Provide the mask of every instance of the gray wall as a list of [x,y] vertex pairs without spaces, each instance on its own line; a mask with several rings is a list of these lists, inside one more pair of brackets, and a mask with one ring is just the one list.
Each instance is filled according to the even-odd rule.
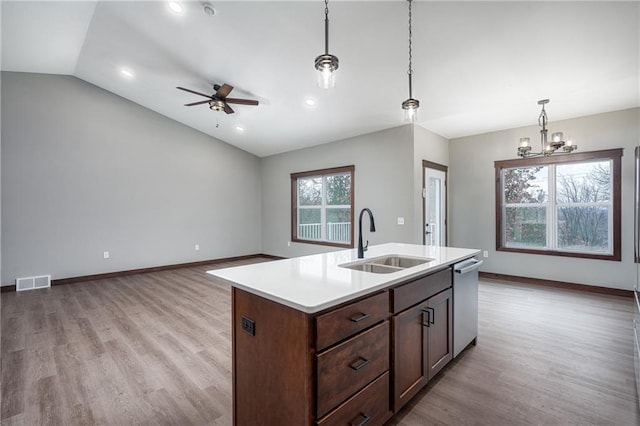
[[[336,248],[301,243],[289,243],[291,234],[290,226],[291,221],[290,173],[355,164],[355,223],[361,209],[368,206],[374,214],[377,232],[368,233],[368,218],[363,219],[366,229],[364,236],[372,245],[387,242],[413,242],[413,167],[413,126],[406,125],[322,145],[267,157],[262,159],[262,207],[263,211],[262,240],[264,253],[288,257],[332,251]],[[405,225],[397,225],[397,217],[405,217]],[[357,243],[357,227],[354,237]]]
[[[187,127],[115,95],[73,77],[17,73],[2,73],[2,155],[1,159],[2,209],[2,284],[12,284],[16,277],[46,274],[59,278],[259,253],[261,249],[260,159]],[[111,259],[103,259],[103,251],[110,251]],[[200,244],[200,251],[195,251],[194,244]]]
[[633,209],[634,171],[633,152],[640,136],[639,108],[631,109],[549,123],[550,131],[562,131],[567,135],[573,136],[581,152],[624,147],[622,162],[622,262],[502,252],[495,251],[495,202],[494,161],[517,158],[516,153],[519,138],[529,135],[534,142],[539,140],[539,128],[535,126],[514,129],[450,140],[450,157],[449,190],[451,210],[450,215],[450,245],[488,250],[489,256],[485,261],[482,270],[490,272],[626,289],[631,289],[635,280],[636,268],[633,262]]
[[[414,209],[414,243],[419,244],[423,244],[423,234],[424,230],[423,217],[423,212],[424,200],[422,196],[423,180],[423,170],[422,161],[425,160],[445,166],[449,166],[449,141],[445,138],[434,133],[417,125],[414,128],[414,153],[413,157],[414,179],[414,191],[413,195]],[[447,205],[445,214],[449,215],[449,209]]]

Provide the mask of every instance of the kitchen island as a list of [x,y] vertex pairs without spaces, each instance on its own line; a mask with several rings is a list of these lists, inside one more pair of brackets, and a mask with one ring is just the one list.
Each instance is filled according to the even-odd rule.
[[364,259],[358,259],[356,250],[348,250],[210,271],[208,273],[232,285],[233,377],[234,425],[284,425],[383,424],[424,386],[452,357],[453,302],[452,287],[452,264],[477,255],[478,250],[392,243],[369,247]]

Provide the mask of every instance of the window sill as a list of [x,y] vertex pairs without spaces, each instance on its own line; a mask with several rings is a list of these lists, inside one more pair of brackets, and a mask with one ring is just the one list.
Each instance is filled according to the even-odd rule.
[[620,253],[607,254],[585,253],[551,250],[522,248],[502,247],[497,247],[497,251],[511,252],[527,254],[545,255],[567,257],[615,261],[621,261],[621,257]]
[[309,240],[294,238],[291,239],[292,242],[308,244],[327,246],[343,248],[354,248],[354,244],[352,243],[342,243],[325,241]]

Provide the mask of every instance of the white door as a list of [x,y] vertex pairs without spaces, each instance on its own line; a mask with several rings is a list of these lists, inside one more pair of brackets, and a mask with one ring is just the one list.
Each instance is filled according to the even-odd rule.
[[424,193],[424,215],[425,219],[424,234],[424,244],[431,246],[446,246],[446,171],[432,168],[424,166],[424,180],[425,184]]

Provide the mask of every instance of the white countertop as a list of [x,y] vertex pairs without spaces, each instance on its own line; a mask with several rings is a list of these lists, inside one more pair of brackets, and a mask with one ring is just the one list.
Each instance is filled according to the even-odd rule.
[[[223,280],[233,286],[268,299],[307,313],[315,313],[406,280],[443,267],[478,254],[480,250],[448,247],[434,247],[410,244],[390,243],[369,247],[364,259],[357,259],[357,249],[352,249],[222,269],[212,270],[207,273]],[[391,273],[381,274],[354,270],[337,266],[342,264],[360,261],[386,255],[400,255],[414,257],[431,258],[435,260],[414,267]]]

